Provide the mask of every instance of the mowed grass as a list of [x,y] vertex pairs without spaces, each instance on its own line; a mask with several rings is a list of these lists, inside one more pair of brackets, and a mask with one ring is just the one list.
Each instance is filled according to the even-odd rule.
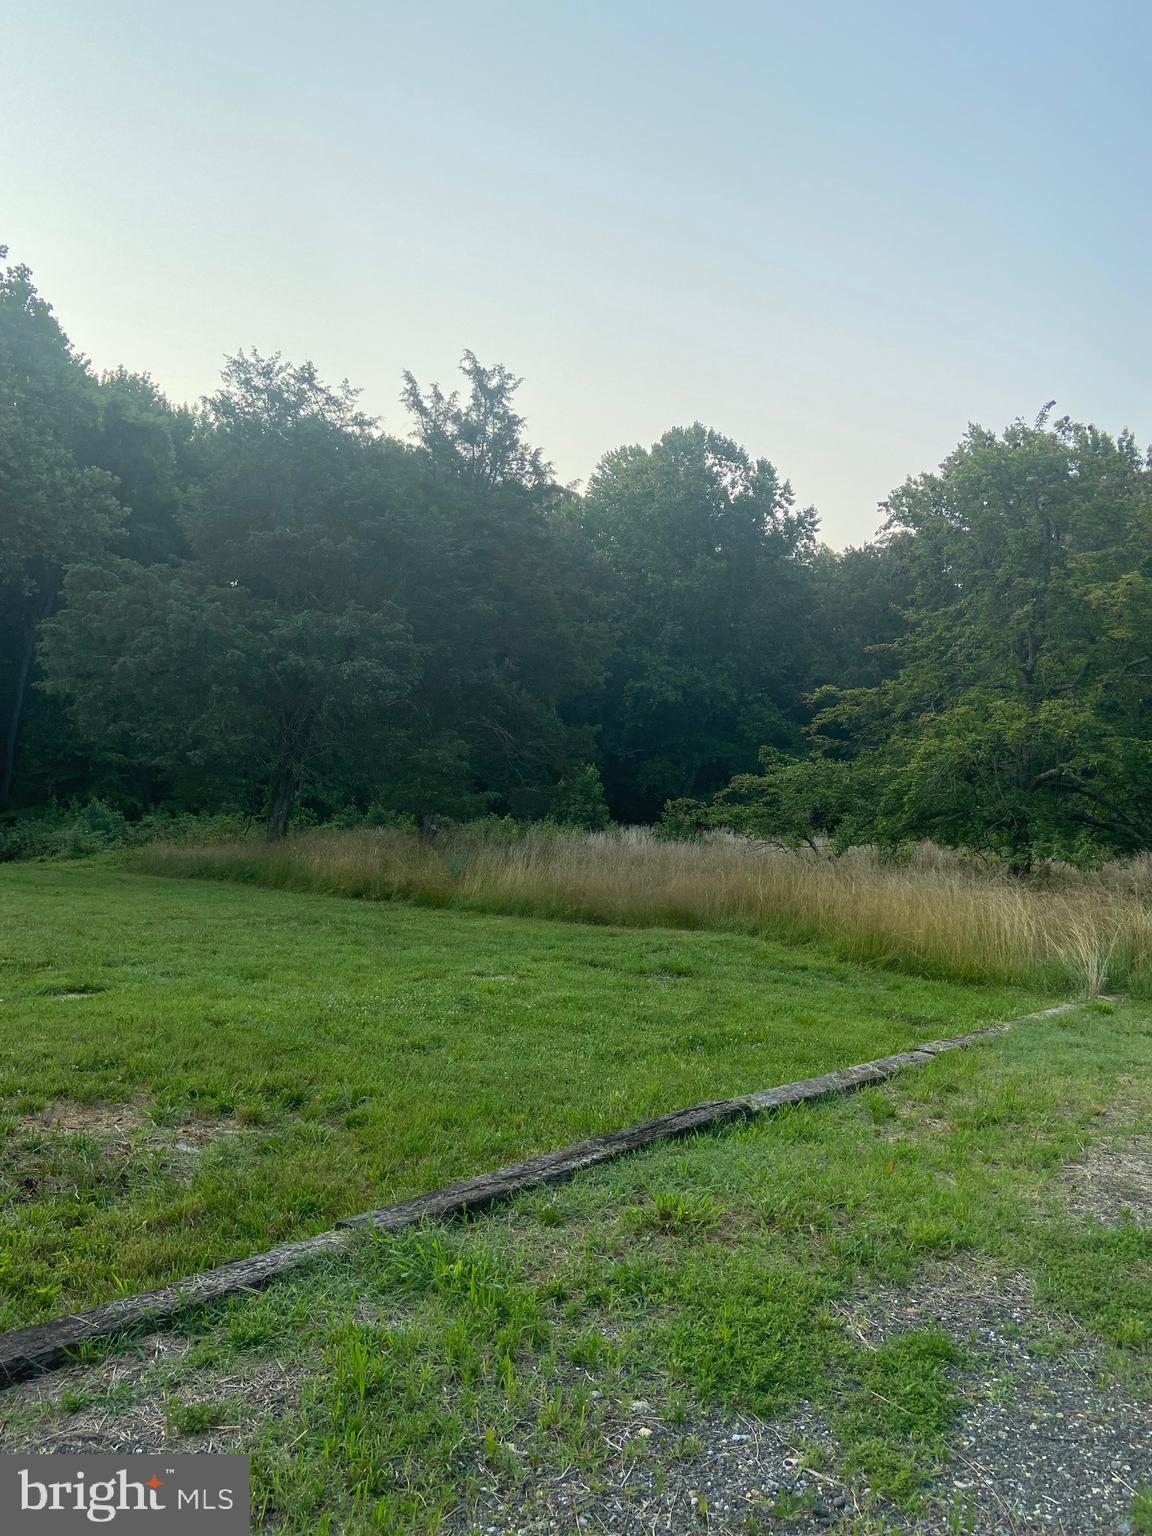
[[[1123,1149],[1152,1126],[1152,1017],[1147,1006],[1098,1004],[1032,1023],[847,1098],[794,1107],[744,1126],[654,1148],[466,1223],[365,1240],[358,1249],[252,1295],[195,1313],[165,1351],[139,1350],[151,1364],[127,1370],[133,1347],[70,1376],[61,1395],[7,1393],[0,1409],[9,1443],[51,1447],[86,1434],[134,1435],[157,1414],[181,1449],[250,1450],[260,1527],[284,1533],[339,1531],[421,1536],[477,1530],[599,1530],[580,1500],[620,1520],[718,1440],[706,1408],[776,1419],[795,1456],[851,1486],[854,1509],[836,1529],[862,1536],[903,1529],[887,1520],[892,1503],[923,1511],[933,1532],[988,1531],[934,1496],[932,1479],[963,1413],[1015,1385],[987,1376],[988,1339],[916,1308],[921,1277],[940,1273],[1027,1276],[1035,1305],[1011,1323],[1035,1356],[1083,1356],[1081,1327],[1096,1341],[1098,1368],[1083,1378],[1083,1393],[1146,1395],[1152,1346],[1152,1231],[1121,1211],[1105,1226],[1070,1206],[1059,1169],[1104,1142]],[[710,1510],[689,1479],[675,1526],[767,1536],[812,1503],[766,1489],[737,1516]],[[907,1325],[885,1341],[861,1324],[879,1286],[906,1288]],[[824,1416],[836,1443],[831,1454],[797,1439],[786,1416],[802,1400]],[[1133,1419],[1130,1478],[1141,1479],[1144,1419]],[[1133,1527],[1141,1531],[1149,1500],[1134,1490]],[[1072,1464],[1079,1451],[1073,1430],[1060,1458]],[[982,1453],[961,1440],[962,1459]]]
[[[693,1102],[780,1083],[1028,1010],[1044,1000],[1016,988],[954,985],[849,965],[818,945],[795,947],[729,934],[600,928],[131,875],[98,864],[0,868],[0,1026],[4,1217],[0,1240],[3,1327],[90,1304],[323,1229],[342,1217],[544,1149]],[[107,1110],[124,1110],[110,1133]]]

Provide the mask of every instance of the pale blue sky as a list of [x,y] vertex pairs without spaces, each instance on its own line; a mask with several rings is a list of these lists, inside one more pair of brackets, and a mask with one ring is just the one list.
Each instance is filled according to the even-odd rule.
[[326,374],[364,386],[364,404],[401,432],[400,370],[449,383],[464,346],[527,377],[521,397],[531,430],[566,479],[584,479],[604,450],[700,418],[771,458],[821,514],[828,542],[860,541],[876,529],[878,501],[908,473],[936,465],[972,419],[997,427],[1055,397],[1061,410],[1152,438],[1152,323],[1148,305],[1151,9],[1147,3],[752,3],[663,0],[440,0],[435,4],[242,0],[39,0],[8,12],[0,29],[0,240],[31,265],[71,336],[97,365],[148,369],[174,399],[193,398],[214,387],[222,353],[246,345],[314,359]]

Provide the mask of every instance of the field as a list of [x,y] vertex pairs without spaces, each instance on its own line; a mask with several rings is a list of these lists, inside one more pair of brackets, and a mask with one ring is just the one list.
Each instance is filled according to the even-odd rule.
[[595,928],[136,876],[93,865],[14,865],[1,868],[0,1000],[7,1209],[3,1230],[4,1325],[69,1309],[323,1229],[343,1216],[669,1109],[845,1065],[1032,1006],[1036,995],[1002,987],[967,988],[849,966],[820,945],[797,948],[731,935]]
[[[1144,1531],[1152,1466],[1147,1439],[1152,1298],[1152,1181],[1142,1206],[1107,1175],[1137,1132],[1152,1130],[1152,1036],[1147,1009],[1098,1006],[1022,1029],[862,1094],[640,1155],[476,1222],[365,1242],[357,1254],[187,1319],[184,1325],[2,1396],[0,1443],[5,1450],[249,1450],[264,1528],[285,1532],[384,1532],[407,1536],[472,1532],[707,1531],[756,1536],[835,1529],[852,1535],[985,1536],[1005,1530]],[[1043,1526],[1004,1516],[1038,1507]]]
[[[0,1395],[0,1450],[249,1450],[259,1514],[268,1530],[461,1536],[472,1531],[798,1533],[985,1533],[1034,1494],[1054,1531],[1148,1529],[1152,1451],[1137,1426],[1147,1421],[1152,1340],[1152,1009],[1095,1000],[855,1095],[634,1156],[476,1221],[375,1240],[253,1295],[188,1314],[173,1331],[96,1350],[63,1372]],[[735,932],[594,925],[138,873],[97,862],[0,867],[0,981],[5,1207],[0,1264],[5,1326],[82,1306],[330,1226],[340,1216],[672,1107],[792,1079],[1046,1005],[1053,998],[1021,986],[930,979],[848,961],[832,938],[791,943]]]
[[393,830],[316,830],[272,845],[250,838],[203,847],[156,844],[137,855],[136,866],[153,873],[233,880],[279,888],[579,921],[644,927],[655,925],[831,942],[845,958],[951,979],[1004,982],[1092,994],[1110,988],[1142,989],[1152,966],[1152,861],[1143,856],[1086,873],[1057,863],[1040,864],[1029,882],[1013,878],[998,864],[924,843],[888,859],[865,847],[839,856],[762,846],[721,834],[694,840],[663,839],[640,827],[589,834],[542,827],[521,831],[480,823],[451,830],[430,847],[411,834]]

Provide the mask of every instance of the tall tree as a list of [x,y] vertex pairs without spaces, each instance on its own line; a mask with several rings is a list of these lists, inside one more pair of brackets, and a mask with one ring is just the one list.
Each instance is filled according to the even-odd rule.
[[822,546],[818,551],[813,565],[812,608],[805,625],[809,647],[808,678],[810,688],[831,684],[845,688],[877,685],[897,669],[896,643],[907,629],[906,611],[912,602],[912,580],[906,548],[909,535],[892,534],[882,540],[837,552]]
[[346,509],[359,493],[376,446],[369,421],[356,410],[354,391],[323,386],[310,363],[296,367],[252,353],[228,360],[223,389],[204,404],[192,449],[199,476],[186,516],[189,558],[146,567],[129,560],[77,567],[68,579],[68,607],[46,629],[44,653],[50,689],[69,698],[77,720],[106,751],[150,763],[186,801],[212,785],[217,793],[262,794],[270,837],[282,836],[301,786],[318,773],[365,771],[367,756],[380,749],[415,670],[415,649],[402,614],[381,597]]
[[1044,416],[1033,427],[1017,422],[1000,436],[974,426],[938,472],[910,480],[890,497],[888,529],[901,540],[912,583],[909,633],[897,642],[898,672],[877,687],[823,694],[815,728],[831,753],[868,752],[885,764],[876,830],[887,839],[923,837],[996,849],[1022,871],[1040,854],[1082,858],[1146,847],[1152,837],[1152,657],[1134,643],[1141,597],[1152,574],[1148,466],[1128,433],[1115,440],[1094,428]]
[[[113,476],[78,459],[78,447],[98,417],[97,387],[86,363],[74,350],[23,264],[0,269],[0,539],[0,808],[11,801],[23,719],[35,674],[38,628],[59,604],[65,565],[105,549],[121,520]],[[0,246],[0,262],[8,253]]]
[[171,563],[188,555],[184,521],[196,468],[193,458],[194,413],[186,407],[172,407],[150,377],[120,368],[104,374],[99,381],[96,417],[81,435],[77,451],[83,463],[102,469],[116,477],[117,497],[123,508],[122,524],[113,542],[114,553],[142,564]]
[[627,446],[605,456],[591,478],[582,510],[582,525],[597,554],[613,607],[618,637],[604,694],[588,701],[586,719],[600,722],[605,782],[613,811],[626,820],[651,820],[670,797],[710,792],[736,772],[752,768],[763,742],[784,746],[796,739],[805,666],[805,623],[816,522],[812,510],[796,510],[792,490],[767,460],[753,459],[731,440],[699,424],[667,433],[649,449]]
[[418,523],[408,529],[404,576],[405,600],[427,660],[415,700],[419,713],[418,735],[433,749],[450,739],[481,803],[529,814],[545,808],[550,790],[573,759],[588,755],[590,739],[565,722],[569,703],[599,680],[606,643],[605,622],[593,588],[591,555],[573,512],[574,494],[557,484],[540,450],[528,444],[515,396],[521,381],[501,366],[486,367],[466,352],[461,365],[468,387],[465,398],[434,385],[425,391],[407,374],[403,398],[412,415],[423,484]]

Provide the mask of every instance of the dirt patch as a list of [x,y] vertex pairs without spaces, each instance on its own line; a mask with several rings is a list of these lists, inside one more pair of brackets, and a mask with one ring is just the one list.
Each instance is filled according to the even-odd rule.
[[148,1104],[136,1102],[118,1104],[77,1102],[60,1099],[33,1114],[22,1117],[21,1128],[56,1134],[86,1134],[102,1140],[124,1142],[139,1138],[179,1151],[194,1153],[200,1151],[222,1137],[236,1132],[239,1128],[234,1119],[201,1117],[188,1119],[175,1126],[158,1125],[151,1117]]
[[1069,1207],[1073,1214],[1109,1226],[1127,1222],[1152,1223],[1152,1137],[1138,1137],[1117,1146],[1093,1146],[1081,1161],[1064,1168],[1062,1180],[1067,1190]]
[[475,1530],[501,1536],[569,1536],[570,1532],[611,1532],[621,1536],[652,1536],[653,1532],[697,1536],[704,1531],[740,1536],[780,1529],[796,1536],[816,1531],[848,1530],[861,1509],[848,1488],[810,1462],[820,1459],[827,1428],[820,1417],[804,1407],[783,1423],[767,1423],[753,1417],[699,1416],[674,1426],[661,1421],[643,1399],[617,1405],[603,1428],[611,1459],[590,1474],[575,1466],[556,1476],[540,1478],[529,1470],[515,1492],[493,1485],[483,1457],[475,1458],[482,1492],[476,1511],[458,1511],[445,1525],[451,1536],[470,1536]]
[[[262,1421],[288,1413],[297,1403],[304,1374],[273,1361],[255,1362],[238,1375],[225,1370],[186,1369],[183,1362],[190,1346],[187,1340],[166,1333],[140,1338],[135,1351],[88,1366],[76,1366],[12,1389],[0,1399],[0,1452],[79,1454],[133,1454],[168,1450],[202,1452],[236,1450],[246,1445]],[[185,1416],[198,1410],[211,1425],[192,1434],[180,1427]]]
[[1024,1275],[997,1276],[947,1265],[919,1280],[912,1292],[882,1288],[847,1312],[846,1320],[862,1343],[877,1343],[936,1323],[969,1352],[973,1365],[957,1373],[967,1406],[949,1443],[949,1458],[932,1485],[929,1514],[915,1521],[889,1517],[893,1529],[925,1536],[951,1530],[1031,1536],[1070,1536],[1126,1530],[1134,1489],[1152,1481],[1152,1414],[1147,1403],[1123,1384],[1110,1380],[1099,1345],[1072,1320],[1038,1310]]
[[234,1120],[197,1118],[174,1125],[157,1125],[149,1116],[148,1106],[137,1101],[123,1104],[81,1103],[61,1100],[21,1119],[13,1133],[0,1142],[0,1199],[29,1204],[66,1195],[95,1194],[114,1200],[124,1199],[149,1179],[168,1178],[183,1181],[191,1177],[205,1148],[241,1129]]
[[114,1104],[101,1103],[86,1103],[58,1100],[33,1114],[23,1117],[21,1125],[28,1129],[60,1134],[86,1133],[99,1138],[124,1140],[152,1125],[145,1106],[135,1103]]

